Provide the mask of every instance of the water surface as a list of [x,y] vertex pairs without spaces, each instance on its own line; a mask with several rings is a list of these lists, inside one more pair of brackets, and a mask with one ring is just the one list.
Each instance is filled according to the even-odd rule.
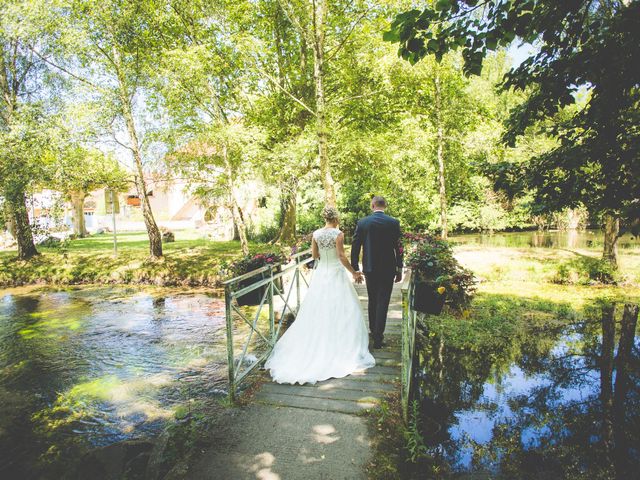
[[[428,320],[420,356],[421,362],[417,380],[419,399],[420,429],[439,478],[582,479],[636,478],[640,467],[640,342],[634,332],[623,332],[619,320],[604,337],[601,319],[597,314],[585,319],[553,322],[541,328],[535,325],[477,336],[472,340],[464,340],[465,330],[454,326],[446,329],[435,316]],[[607,346],[610,356],[603,355],[603,337]],[[632,346],[627,352],[622,346],[625,342]]]
[[226,384],[226,358],[224,302],[206,293],[161,289],[143,289],[132,287],[87,287],[58,291],[36,291],[28,289],[0,290],[0,478],[33,478],[48,465],[63,464],[88,448],[158,433],[177,412],[188,410],[194,401],[223,395]]
[[[567,231],[536,231],[518,232],[480,233],[453,235],[449,237],[453,242],[491,247],[514,247],[521,248],[525,247],[544,248],[589,249],[602,250],[604,242],[604,236],[601,230],[569,230]],[[625,233],[618,240],[618,249],[640,249],[640,238]]]

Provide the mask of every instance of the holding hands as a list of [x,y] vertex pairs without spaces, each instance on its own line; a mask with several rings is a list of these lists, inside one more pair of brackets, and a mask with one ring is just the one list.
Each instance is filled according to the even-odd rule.
[[354,271],[352,275],[355,283],[358,284],[359,284],[363,283],[364,279],[364,276],[362,272],[358,271]]

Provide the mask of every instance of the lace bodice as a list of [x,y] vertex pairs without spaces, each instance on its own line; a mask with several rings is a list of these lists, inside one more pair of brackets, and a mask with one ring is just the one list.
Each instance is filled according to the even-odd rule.
[[336,245],[336,240],[341,231],[336,228],[322,228],[317,230],[313,233],[313,237],[318,245],[319,249],[324,250],[331,249],[335,249]]

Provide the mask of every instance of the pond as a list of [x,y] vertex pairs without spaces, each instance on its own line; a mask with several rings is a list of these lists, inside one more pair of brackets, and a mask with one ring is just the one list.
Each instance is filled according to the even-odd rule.
[[616,322],[602,320],[602,314],[596,311],[584,318],[551,318],[543,325],[533,320],[515,329],[505,326],[482,333],[477,325],[473,334],[459,323],[442,324],[435,316],[427,320],[421,336],[420,370],[417,377],[418,402],[414,406],[419,419],[418,424],[430,463],[425,469],[434,473],[420,478],[591,479],[636,478],[640,467],[640,345],[634,328],[622,327],[619,313]]
[[[526,247],[547,248],[590,249],[602,250],[604,238],[602,230],[569,230],[567,231],[543,231],[511,232],[451,235],[449,240],[458,243],[477,245],[491,247],[512,247],[521,248]],[[640,239],[627,233],[621,236],[618,241],[618,249],[640,249]]]
[[226,343],[223,299],[201,292],[182,292],[177,290],[116,287],[86,287],[59,291],[23,289],[0,290],[0,478],[39,478],[39,469],[51,470],[55,464],[61,465],[88,448],[158,433],[178,411],[187,409],[196,401],[224,396],[226,386]]

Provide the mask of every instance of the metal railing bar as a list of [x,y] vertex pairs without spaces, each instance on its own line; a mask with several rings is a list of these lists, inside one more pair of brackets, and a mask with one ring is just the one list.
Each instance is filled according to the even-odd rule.
[[263,354],[244,372],[236,378],[236,384],[238,384],[250,373],[265,360],[270,355],[271,351],[268,351]]
[[241,275],[222,282],[224,286],[230,285],[242,280],[252,277],[258,274],[268,270],[271,268],[271,265],[267,265]]
[[232,297],[236,298],[259,288],[269,283],[273,280],[277,280],[285,275],[292,269],[297,267],[297,265],[304,265],[305,263],[304,262],[288,266],[280,272],[262,280],[254,283],[240,290],[235,291],[231,293]]
[[[290,265],[285,268],[283,268],[283,271],[287,270],[298,265],[302,265],[310,262],[313,258],[312,257],[307,259],[296,262],[289,262],[286,264],[281,264],[267,265],[241,275],[222,282],[222,285],[226,286],[251,277],[268,270],[279,265],[282,266]],[[303,255],[311,253],[311,248],[302,252],[300,252],[290,257],[292,260],[297,258]],[[291,263],[292,265],[288,264]]]
[[282,313],[283,316],[286,309],[288,307],[291,312],[295,312],[294,311],[288,303],[292,290],[293,290],[294,283],[293,280],[289,286],[289,290],[285,299],[284,294],[284,292],[281,292],[279,288],[274,284],[274,289],[276,290],[276,294],[282,299],[284,303],[284,307]]
[[249,331],[247,340],[245,344],[241,355],[238,361],[238,368],[242,363],[247,351],[254,331],[256,331],[256,326],[259,319],[262,308],[267,297],[267,291],[265,291],[259,307],[254,317],[253,323],[251,326],[251,330]]
[[312,253],[312,249],[309,249],[302,251],[290,256],[293,261],[301,256]]
[[[249,321],[235,305],[232,305],[232,309],[238,313],[245,322],[246,323],[251,327],[252,325]],[[255,330],[255,331],[267,344],[271,345],[273,343],[272,342],[262,335],[262,334],[259,330]]]

